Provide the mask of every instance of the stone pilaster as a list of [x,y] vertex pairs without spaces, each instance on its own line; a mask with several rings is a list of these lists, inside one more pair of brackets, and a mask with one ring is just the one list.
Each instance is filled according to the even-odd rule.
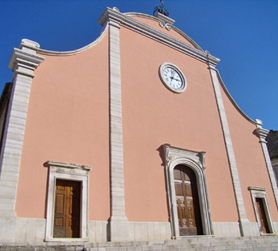
[[247,218],[243,198],[242,192],[240,184],[238,171],[237,167],[230,133],[227,119],[224,105],[222,97],[218,78],[217,71],[214,66],[210,66],[210,71],[213,85],[220,118],[227,152],[230,168],[234,191],[236,200],[240,226],[241,234],[243,236],[248,236],[250,231],[249,230],[249,221]]
[[13,87],[10,102],[8,110],[2,148],[0,158],[1,163],[0,190],[0,243],[15,242],[16,224],[16,216],[15,207],[17,188],[21,157],[27,113],[32,79],[34,77],[33,72],[44,59],[43,57],[36,55],[36,49],[39,48],[39,44],[29,40],[23,39],[20,46],[20,50],[15,48],[12,55],[8,66],[13,70],[14,74],[13,81]]
[[123,145],[122,136],[122,113],[121,90],[121,79],[120,56],[120,42],[119,31],[120,27],[117,22],[110,20],[109,23],[109,54],[110,76],[110,175],[111,197],[111,207],[110,230],[110,237],[111,241],[129,241],[129,224],[125,214],[125,204],[124,181]]
[[278,192],[277,183],[271,161],[268,150],[266,138],[269,132],[269,130],[263,129],[262,126],[262,121],[261,121],[257,119],[256,121],[257,123],[257,127],[256,132],[258,136],[260,139],[260,141],[262,148],[266,164],[269,176],[273,191],[276,203],[277,208],[278,206]]

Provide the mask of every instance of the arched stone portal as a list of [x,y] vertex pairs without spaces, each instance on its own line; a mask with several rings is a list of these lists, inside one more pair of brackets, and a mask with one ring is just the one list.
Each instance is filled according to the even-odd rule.
[[[197,195],[195,195],[198,201],[194,204],[198,204],[199,207],[200,219],[198,219],[200,225],[198,231],[196,228],[196,232],[192,227],[192,233],[195,231],[196,235],[200,234],[207,235],[213,235],[212,223],[211,218],[208,196],[207,190],[206,181],[204,170],[205,168],[204,164],[205,160],[205,152],[197,152],[178,148],[170,146],[169,144],[164,144],[164,150],[166,173],[170,217],[172,233],[172,238],[176,238],[185,235],[182,229],[180,229],[179,218],[178,206],[177,201],[175,183],[175,174],[174,170],[184,169],[191,170],[191,177],[193,172],[195,176],[196,187],[196,191]],[[191,230],[189,229],[184,231],[187,232]]]

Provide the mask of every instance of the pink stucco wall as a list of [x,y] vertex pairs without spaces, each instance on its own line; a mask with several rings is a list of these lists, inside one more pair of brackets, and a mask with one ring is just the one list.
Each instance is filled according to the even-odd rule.
[[110,213],[109,166],[109,105],[108,90],[109,86],[108,63],[108,35],[107,33],[100,43],[82,53],[71,56],[46,56],[44,61],[35,72],[35,77],[32,84],[24,140],[17,196],[16,211],[18,217],[44,218],[46,207],[47,176],[48,168],[42,166],[44,162],[51,160],[92,166],[89,178],[89,220],[108,220]]
[[[163,159],[162,145],[168,143],[175,147],[196,151],[206,151],[206,177],[212,217],[212,222],[238,222],[238,216],[227,155],[210,73],[206,64],[144,36],[123,27],[120,30],[121,79],[122,89],[123,141],[126,214],[129,221],[156,222],[169,222],[169,215]],[[110,213],[109,156],[109,96],[108,33],[97,45],[81,53],[70,56],[45,56],[44,62],[36,69],[32,85],[23,147],[16,206],[17,217],[45,218],[48,169],[42,164],[49,160],[66,162],[93,166],[89,178],[89,220],[108,220]],[[223,97],[235,153],[247,215],[250,221],[255,222],[254,211],[248,186],[266,187],[273,220],[277,221],[278,217],[259,141],[253,133],[255,126],[244,118],[235,108],[222,90]],[[161,81],[159,75],[159,66],[165,62],[170,62],[178,66],[185,75],[188,85],[184,93],[176,94],[168,90]],[[187,40],[173,30],[167,31],[152,20],[146,19],[145,23],[189,44]],[[143,18],[133,17],[139,21]]]
[[249,186],[262,188],[266,188],[266,193],[273,221],[278,222],[278,214],[273,192],[269,177],[260,142],[255,133],[256,125],[250,122],[235,108],[222,88],[221,89],[221,90],[226,112],[235,155],[243,197],[247,215],[247,218],[252,222],[256,222],[256,219],[250,191],[248,189]]
[[[206,174],[212,217],[212,221],[234,222],[238,221],[237,211],[234,197],[226,151],[210,75],[207,65],[175,50],[122,27],[120,31],[121,50],[123,125],[124,166],[125,170],[126,212],[127,218],[131,221],[169,221],[168,214],[165,173],[160,149],[163,144],[168,143],[173,146],[196,151],[206,151]],[[176,94],[168,90],[162,83],[159,77],[159,66],[165,62],[170,62],[178,66],[184,73],[188,83],[186,91],[181,94]]]

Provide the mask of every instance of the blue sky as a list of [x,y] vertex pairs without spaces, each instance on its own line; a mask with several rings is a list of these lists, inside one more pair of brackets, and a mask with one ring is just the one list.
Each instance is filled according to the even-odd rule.
[[[164,0],[164,4],[170,13],[170,17],[176,21],[174,25],[187,34],[205,50],[221,60],[217,67],[228,90],[241,109],[252,119],[261,119],[264,124],[263,128],[278,130],[278,15],[278,0],[168,0]],[[90,43],[97,38],[102,27],[96,22],[106,7],[118,7],[121,12],[140,12],[152,15],[155,6],[159,4],[160,0],[55,0],[0,0],[0,89],[2,90],[5,83],[11,81],[13,74],[7,66],[14,47],[18,47],[22,38],[28,38],[39,43],[42,49],[62,51],[77,49]]]

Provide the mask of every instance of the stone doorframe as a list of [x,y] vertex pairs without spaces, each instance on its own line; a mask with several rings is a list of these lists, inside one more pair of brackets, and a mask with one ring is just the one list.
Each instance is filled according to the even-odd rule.
[[166,173],[167,189],[169,208],[171,226],[172,236],[173,239],[180,237],[178,220],[176,200],[174,181],[174,176],[173,172],[174,168],[178,165],[184,165],[190,167],[194,172],[196,176],[198,192],[202,225],[203,233],[205,235],[213,235],[211,216],[208,196],[207,189],[205,173],[204,171],[205,167],[205,152],[197,152],[179,148],[173,147],[168,144],[164,144],[165,169]]
[[[46,224],[45,241],[62,242],[84,241],[88,241],[88,197],[89,187],[88,189],[89,181],[89,173],[91,169],[91,166],[80,165],[67,163],[63,162],[53,161],[47,161],[44,165],[44,167],[49,167],[48,178],[47,207],[46,214]],[[81,196],[80,210],[80,238],[54,238],[53,235],[54,213],[55,201],[56,179],[76,181],[81,182],[81,191],[80,198]]]
[[[248,187],[249,192],[250,191],[252,199],[254,209],[257,221],[259,227],[260,235],[276,235],[273,223],[271,215],[267,198],[266,193],[266,188],[252,187]],[[263,233],[262,230],[262,226],[260,221],[260,217],[258,209],[256,202],[256,198],[258,198],[262,199],[264,208],[263,209],[267,220],[266,224],[267,224],[269,229],[269,233]]]

